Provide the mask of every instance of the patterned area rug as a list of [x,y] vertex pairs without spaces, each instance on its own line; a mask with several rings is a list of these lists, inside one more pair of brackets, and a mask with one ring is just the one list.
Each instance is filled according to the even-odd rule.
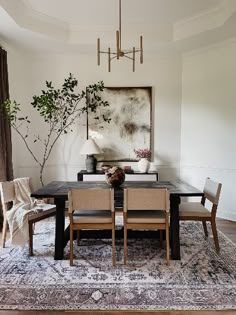
[[14,310],[205,310],[236,309],[236,246],[220,232],[221,255],[216,255],[212,239],[206,240],[204,238],[201,224],[195,223],[181,223],[181,261],[171,261],[170,267],[166,267],[165,250],[160,248],[159,242],[154,239],[131,239],[128,243],[128,266],[123,266],[123,247],[121,239],[116,241],[117,265],[112,268],[111,257],[111,240],[81,240],[80,249],[75,243],[75,267],[69,267],[69,249],[67,245],[65,259],[61,261],[54,261],[53,257],[54,227],[54,220],[37,223],[34,238],[34,257],[28,257],[28,248],[14,248],[7,244],[7,248],[0,250],[0,309]]

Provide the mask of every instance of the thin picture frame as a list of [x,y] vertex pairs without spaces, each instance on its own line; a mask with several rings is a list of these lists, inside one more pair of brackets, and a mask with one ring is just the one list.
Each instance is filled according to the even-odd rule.
[[97,157],[100,162],[125,162],[127,161],[134,162],[138,160],[134,152],[134,149],[149,149],[151,152],[151,160],[153,155],[152,148],[153,127],[152,120],[152,86],[146,86],[144,87],[105,87],[101,95],[104,100],[108,101],[109,105],[106,109],[105,114],[111,118],[110,124],[105,123],[93,124],[94,118],[93,113],[89,113],[88,118],[88,132],[90,137],[94,138],[98,145],[103,151],[103,153]]

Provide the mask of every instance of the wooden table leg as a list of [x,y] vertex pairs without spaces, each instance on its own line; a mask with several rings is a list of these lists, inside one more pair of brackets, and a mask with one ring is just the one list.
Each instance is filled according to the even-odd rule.
[[180,197],[178,196],[173,195],[171,196],[170,197],[170,214],[171,212],[170,220],[170,224],[171,250],[171,256],[173,260],[180,260],[180,248],[179,229],[179,211]]
[[65,217],[65,199],[59,198],[55,198],[56,210],[56,223],[55,230],[56,228],[55,235],[55,248],[54,259],[57,260],[62,260],[64,255],[64,237]]

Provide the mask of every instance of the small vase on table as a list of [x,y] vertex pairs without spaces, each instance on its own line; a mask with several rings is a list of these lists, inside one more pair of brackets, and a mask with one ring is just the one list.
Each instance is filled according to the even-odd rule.
[[138,168],[141,174],[142,173],[146,173],[148,172],[150,167],[150,163],[148,159],[146,158],[141,158],[138,163]]

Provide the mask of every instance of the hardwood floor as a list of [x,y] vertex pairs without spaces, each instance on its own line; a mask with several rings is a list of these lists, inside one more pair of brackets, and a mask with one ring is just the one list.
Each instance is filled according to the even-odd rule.
[[[90,314],[97,315],[119,315],[123,314],[128,315],[141,315],[145,314],[158,315],[236,315],[236,310],[226,310],[218,311],[212,310],[214,311],[0,311],[0,315],[50,315],[54,314],[61,315],[71,315],[69,314],[78,315],[92,315]],[[217,219],[217,226],[218,230],[222,231],[230,240],[236,244],[236,222],[221,219]],[[0,240],[2,236],[0,231]]]
[[230,240],[236,244],[236,222],[226,220],[222,219],[217,219],[217,228],[225,234]]

